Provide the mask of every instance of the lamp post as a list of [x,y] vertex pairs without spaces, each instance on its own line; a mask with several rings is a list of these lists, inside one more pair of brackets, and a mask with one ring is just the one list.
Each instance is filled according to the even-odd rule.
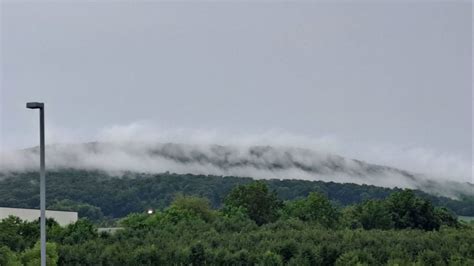
[[41,255],[41,266],[46,266],[46,230],[45,203],[46,199],[45,198],[45,145],[44,122],[44,103],[34,102],[28,102],[25,106],[29,109],[40,109],[40,162],[40,233]]

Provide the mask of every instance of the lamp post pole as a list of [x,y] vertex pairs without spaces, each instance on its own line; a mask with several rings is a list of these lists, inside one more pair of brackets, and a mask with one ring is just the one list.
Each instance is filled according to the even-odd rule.
[[45,204],[46,206],[45,189],[45,144],[44,121],[44,103],[30,102],[25,106],[30,109],[41,109],[39,114],[40,118],[40,234],[41,256],[41,266],[46,266],[46,225]]

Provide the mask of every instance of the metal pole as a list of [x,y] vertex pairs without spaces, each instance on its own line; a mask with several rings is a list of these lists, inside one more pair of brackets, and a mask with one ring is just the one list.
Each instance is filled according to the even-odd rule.
[[45,188],[45,144],[44,121],[44,104],[40,110],[40,233],[41,255],[41,266],[46,266],[46,224],[45,205],[46,207]]
[[44,103],[36,102],[28,102],[25,106],[29,109],[40,109],[39,117],[40,123],[40,230],[41,266],[46,266],[46,217],[45,212],[46,200],[45,196],[46,192],[45,185],[45,150],[44,115]]

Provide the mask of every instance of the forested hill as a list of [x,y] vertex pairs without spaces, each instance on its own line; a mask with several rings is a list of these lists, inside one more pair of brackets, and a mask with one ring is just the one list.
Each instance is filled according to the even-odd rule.
[[[120,177],[113,177],[103,172],[95,171],[67,170],[47,172],[47,204],[49,209],[68,210],[78,210],[81,216],[85,216],[97,221],[105,217],[114,218],[123,217],[130,213],[143,211],[149,208],[161,209],[169,205],[177,194],[194,195],[205,197],[209,199],[213,207],[217,208],[221,206],[224,198],[235,186],[249,183],[254,180],[250,178],[197,175],[182,175],[166,173],[160,174],[153,174],[127,173]],[[310,192],[320,192],[328,196],[331,201],[338,205],[343,206],[359,203],[368,199],[382,199],[398,189],[385,188],[368,185],[346,184],[318,181],[290,180],[264,180],[272,190],[276,191],[279,197],[284,200],[289,200],[306,197]],[[38,173],[34,172],[21,173],[0,174],[0,206],[27,208],[37,208],[39,204],[39,183]],[[459,215],[474,216],[474,197],[465,197],[459,200],[433,196],[420,191],[415,191],[418,195],[428,199],[436,206],[443,206],[448,208]]]
[[[286,179],[317,180],[329,182],[367,184],[384,187],[398,187],[416,189],[432,194],[455,198],[461,195],[474,196],[474,184],[463,182],[467,178],[458,176],[454,182],[453,177],[441,176],[437,177],[382,165],[370,163],[316,150],[292,147],[270,146],[226,146],[211,144],[198,144],[139,142],[91,142],[74,144],[56,144],[46,146],[47,159],[46,163],[50,169],[96,170],[116,173],[130,171],[134,172],[159,173],[168,172],[185,174],[250,177],[258,179]],[[39,148],[34,148],[8,152],[0,161],[0,171],[9,172],[36,171],[38,164]]]

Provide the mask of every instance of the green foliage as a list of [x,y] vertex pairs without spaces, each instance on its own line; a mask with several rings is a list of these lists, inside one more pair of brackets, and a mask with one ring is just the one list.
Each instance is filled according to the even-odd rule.
[[81,217],[86,218],[93,221],[101,221],[104,217],[104,216],[100,208],[86,203],[78,203],[68,199],[64,199],[57,202],[49,206],[48,209],[54,210],[65,211],[73,211],[78,212],[78,216]]
[[284,212],[289,217],[295,217],[302,220],[302,221],[306,221],[318,223],[326,227],[335,227],[338,223],[339,217],[340,215],[338,211],[325,196],[320,193],[311,192],[306,199],[297,200],[289,202],[286,204]]
[[286,263],[291,259],[297,256],[299,250],[298,245],[294,240],[285,240],[278,248],[278,253],[281,257],[284,263],[285,262]]
[[[84,238],[71,237],[80,231],[87,235],[91,228],[84,220],[62,229],[61,234],[70,237],[51,239],[57,247],[47,246],[51,262],[57,261],[58,265],[154,265],[158,264],[199,265],[355,265],[431,265],[435,261],[452,265],[471,265],[474,260],[474,228],[466,227],[446,227],[438,231],[408,230],[373,230],[327,229],[311,222],[306,222],[296,218],[281,219],[274,223],[258,226],[247,218],[254,225],[242,227],[237,231],[233,228],[226,228],[221,225],[228,216],[219,213],[212,222],[206,222],[196,215],[189,220],[175,222],[167,219],[159,220],[159,227],[152,223],[145,223],[140,227],[132,226],[103,238],[94,234]],[[18,265],[18,257],[25,264],[33,265],[37,263],[39,251],[37,246],[18,252],[11,251],[0,243],[0,254],[9,254],[0,256],[4,261],[8,260],[14,265]],[[165,215],[166,210],[155,215]]]
[[266,184],[260,181],[256,181],[246,185],[242,185],[234,188],[226,198],[225,203],[226,207],[242,208],[250,218],[256,222],[259,225],[275,221],[278,217],[278,210],[282,207],[282,203],[278,198],[275,192],[270,192]]
[[138,265],[155,265],[162,264],[166,263],[162,260],[160,253],[155,245],[151,245],[149,246],[145,246],[137,247],[133,252],[131,256],[132,260],[133,261]]
[[143,213],[133,213],[120,220],[118,223],[121,226],[130,228],[134,229],[138,229],[146,227],[147,223],[147,219],[150,217],[147,214]]
[[280,256],[270,251],[266,251],[263,255],[261,259],[261,264],[265,266],[283,265],[283,262]]
[[413,229],[434,230],[438,230],[441,226],[458,227],[460,225],[455,216],[450,211],[445,208],[435,207],[428,201],[422,198],[418,197],[410,190],[404,190],[406,191],[396,192],[391,195],[385,200],[368,200],[363,203],[348,207],[343,210],[343,215],[342,224],[346,227],[354,229],[361,228],[368,230],[373,229],[405,229],[409,228]]
[[[169,206],[177,193],[208,198],[213,209],[222,207],[224,199],[234,187],[248,184],[254,181],[250,178],[172,174],[168,173],[158,174],[127,173],[118,178],[99,171],[84,171],[68,169],[57,171],[48,171],[48,208],[53,209],[78,211],[81,218],[85,217],[95,222],[106,221],[116,218],[122,218],[131,213],[145,212],[147,208],[163,209]],[[285,201],[304,198],[311,192],[319,192],[324,194],[333,202],[341,206],[357,204],[369,199],[384,199],[393,192],[402,191],[398,189],[391,189],[366,185],[348,184],[341,184],[332,182],[297,180],[262,180],[271,191],[275,191],[279,198]],[[5,173],[0,180],[0,206],[5,206],[23,208],[39,208],[39,186],[36,172],[24,173]],[[460,195],[458,200],[434,196],[415,190],[416,195],[432,202],[434,206],[445,207],[458,215],[474,216],[474,196]]]
[[200,265],[206,265],[206,253],[204,247],[201,243],[197,243],[191,247],[191,252],[189,256],[189,262],[193,265],[199,266]]
[[18,258],[17,254],[16,254],[7,247],[5,246],[0,246],[0,265],[5,266],[17,266],[21,265],[20,259]]
[[90,241],[88,241],[81,244],[71,244],[73,245],[59,244],[58,242],[58,250],[59,254],[58,265],[98,265],[103,258],[102,253],[104,252],[106,244],[98,239]]
[[456,217],[453,213],[446,208],[442,207],[437,207],[434,209],[434,213],[438,223],[441,225],[443,225],[452,227],[456,227],[460,225],[457,218]]
[[[265,182],[251,182],[231,189],[222,209],[213,209],[209,200],[203,197],[178,195],[171,200],[169,206],[157,210],[152,214],[146,214],[143,209],[120,220],[121,229],[111,234],[98,234],[95,225],[87,218],[62,228],[52,220],[47,220],[48,244],[48,265],[276,265],[474,265],[474,226],[458,223],[456,217],[445,208],[434,207],[429,201],[410,191],[397,191],[385,199],[369,200],[343,208],[334,204],[320,190],[308,191],[306,197],[293,200],[286,200],[284,204]],[[39,261],[39,247],[36,243],[39,237],[39,222],[25,222],[13,216],[0,221],[0,265],[37,265]]]
[[203,198],[192,196],[188,196],[178,195],[172,203],[167,213],[171,213],[172,211],[179,212],[179,211],[188,213],[192,216],[195,216],[207,222],[212,221],[215,217],[215,213],[211,209],[209,201],[205,198]]
[[61,236],[60,242],[66,244],[73,244],[82,243],[89,240],[96,239],[98,236],[97,230],[93,224],[89,221],[85,219],[81,219],[73,224],[68,225],[62,233]]
[[17,217],[10,216],[0,221],[0,245],[5,245],[10,249],[14,251],[24,250],[26,248],[32,247],[36,241],[39,237],[39,223],[29,223],[21,220]]
[[[35,266],[40,265],[40,245],[38,241],[34,246],[33,248],[25,250],[22,256],[21,260],[23,265],[30,266]],[[57,245],[54,243],[49,243],[49,241],[46,245],[46,265],[51,266],[57,265],[58,259],[59,257],[57,249]]]
[[437,252],[430,250],[423,250],[417,257],[417,264],[420,265],[427,265],[440,266],[445,265],[445,262],[443,260],[442,256],[437,253]]
[[387,207],[385,201],[377,200],[369,200],[361,204],[350,207],[344,212],[346,226],[352,228],[356,228],[361,227],[367,230],[374,229],[389,229],[393,227],[392,217],[390,212]]
[[386,201],[386,205],[392,216],[392,220],[395,228],[399,229],[410,228],[417,228],[427,230],[439,229],[440,225],[439,219],[437,219],[433,205],[428,201],[418,197],[410,190],[404,190],[406,191],[396,192],[390,195]]
[[343,254],[337,259],[335,265],[338,266],[350,266],[355,265],[359,266],[366,265],[377,265],[376,261],[371,254],[361,250],[354,250]]

